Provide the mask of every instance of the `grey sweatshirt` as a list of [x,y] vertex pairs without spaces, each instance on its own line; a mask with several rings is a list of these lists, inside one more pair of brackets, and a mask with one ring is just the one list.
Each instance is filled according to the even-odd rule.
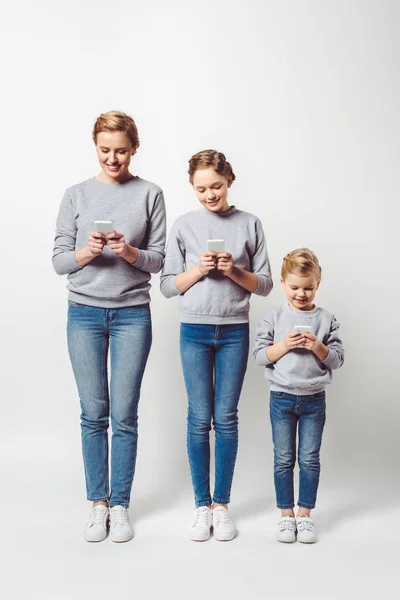
[[[53,255],[53,265],[56,272],[61,275],[68,275],[69,300],[95,307],[113,308],[133,306],[150,302],[150,274],[160,272],[163,263],[166,232],[165,205],[162,191],[158,186],[138,177],[125,183],[119,184],[108,184],[100,182],[93,178],[68,188],[61,203],[57,221]],[[139,258],[133,265],[112,253],[109,247],[105,247],[102,253],[85,266],[80,268],[75,259],[75,251],[87,245],[89,234],[95,229],[94,220],[111,220],[116,231],[124,234],[126,243],[139,249]]]
[[207,251],[207,239],[225,239],[225,251],[232,254],[235,266],[257,274],[258,286],[255,293],[266,297],[272,289],[272,282],[266,244],[261,222],[255,215],[238,210],[233,206],[225,213],[212,213],[203,207],[179,217],[173,225],[169,238],[164,266],[161,276],[161,292],[168,298],[180,294],[181,322],[207,324],[227,324],[248,322],[249,304],[250,293],[219,271],[215,269],[201,279],[183,294],[176,288],[176,276],[181,273],[199,264],[200,255]]
[[[316,307],[311,311],[304,311],[294,310],[286,301],[282,306],[268,310],[262,318],[256,331],[253,355],[259,365],[265,366],[265,376],[271,382],[270,389],[274,391],[281,391],[297,395],[304,395],[317,393],[325,389],[325,385],[332,381],[332,370],[342,366],[344,359],[344,350],[339,334],[339,324],[333,315],[321,308]],[[292,350],[273,363],[267,358],[266,351],[268,347],[280,341],[288,334],[294,331],[294,325],[311,325],[311,332],[328,347],[329,351],[327,358],[321,362],[313,352],[304,348],[299,348]]]

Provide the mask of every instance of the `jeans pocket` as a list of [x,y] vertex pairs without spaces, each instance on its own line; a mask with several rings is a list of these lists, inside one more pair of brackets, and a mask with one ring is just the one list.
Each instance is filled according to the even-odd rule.
[[271,398],[272,397],[278,399],[282,399],[284,396],[284,392],[276,391],[270,391]]
[[321,400],[325,398],[325,391],[323,391],[313,394],[313,398],[316,400]]

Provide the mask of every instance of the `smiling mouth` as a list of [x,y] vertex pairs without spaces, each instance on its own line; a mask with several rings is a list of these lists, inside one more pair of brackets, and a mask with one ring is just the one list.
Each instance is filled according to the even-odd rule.
[[106,166],[111,170],[117,170],[119,169],[119,165],[110,165],[106,163]]

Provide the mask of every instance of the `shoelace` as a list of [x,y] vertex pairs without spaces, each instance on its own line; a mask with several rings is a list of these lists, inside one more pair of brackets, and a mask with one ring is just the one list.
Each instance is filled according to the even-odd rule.
[[285,530],[288,530],[293,531],[295,527],[295,525],[293,521],[286,520],[284,521],[280,521],[279,526],[281,532]]
[[298,524],[298,528],[300,531],[301,532],[305,530],[313,531],[313,522],[310,520],[303,519],[299,519],[297,523]]
[[111,514],[115,525],[119,525],[123,526],[127,524],[127,513],[126,509],[123,508],[120,508],[112,510]]
[[103,525],[104,521],[105,515],[104,511],[98,507],[94,507],[93,511],[92,512],[92,524],[95,525]]
[[197,509],[194,516],[193,525],[191,526],[195,527],[199,522],[203,522],[207,525],[207,521],[208,511],[203,509]]
[[216,516],[216,525],[217,525],[221,522],[228,523],[226,524],[232,525],[229,515],[228,511],[219,509],[214,511],[214,516]]

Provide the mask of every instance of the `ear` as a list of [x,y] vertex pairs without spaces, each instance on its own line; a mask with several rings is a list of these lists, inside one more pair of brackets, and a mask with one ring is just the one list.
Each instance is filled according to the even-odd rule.
[[230,188],[233,182],[231,179],[229,179],[227,184],[227,187]]
[[316,290],[318,290],[320,283],[320,281],[318,281],[316,286]]
[[284,288],[285,283],[283,279],[280,279],[280,283],[283,288]]

